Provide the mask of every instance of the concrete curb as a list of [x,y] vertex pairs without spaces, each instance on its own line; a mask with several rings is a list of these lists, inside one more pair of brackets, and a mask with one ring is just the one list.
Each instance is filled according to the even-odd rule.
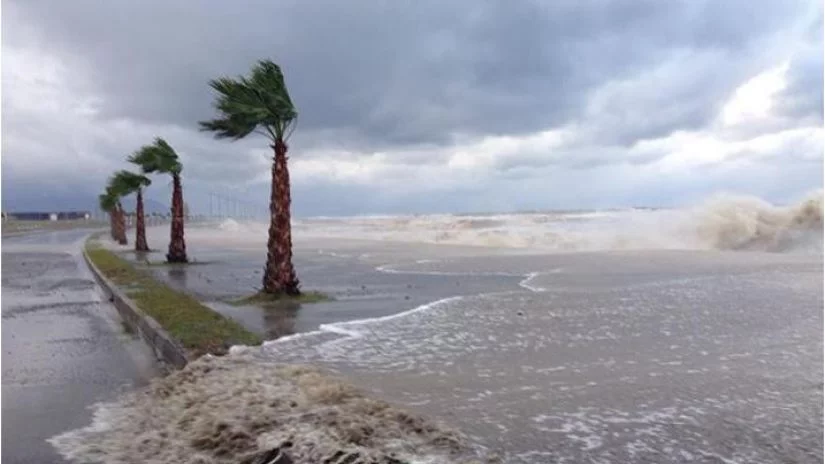
[[146,314],[112,282],[99,270],[91,260],[84,247],[83,256],[95,279],[101,287],[111,295],[110,300],[128,327],[140,336],[153,350],[157,358],[174,367],[181,369],[186,366],[190,359],[184,348],[165,331],[153,318]]

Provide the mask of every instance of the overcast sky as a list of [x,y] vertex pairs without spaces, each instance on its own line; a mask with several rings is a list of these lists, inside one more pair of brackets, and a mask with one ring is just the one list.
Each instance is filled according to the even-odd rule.
[[[344,1],[4,0],[2,7],[2,189],[4,209],[40,209],[50,204],[87,206],[113,170],[128,167],[124,157],[157,135],[166,138],[183,157],[185,194],[195,210],[209,210],[209,191],[233,195],[263,207],[268,197],[269,180],[267,140],[254,136],[240,142],[217,141],[197,130],[197,121],[214,116],[209,78],[245,73],[256,59],[270,58],[282,66],[300,116],[289,146],[295,206],[297,215],[485,211],[690,204],[718,191],[754,194],[775,202],[788,202],[822,186],[823,140],[823,14],[820,0],[703,0],[403,1]],[[169,181],[157,178],[148,196],[166,202]]]

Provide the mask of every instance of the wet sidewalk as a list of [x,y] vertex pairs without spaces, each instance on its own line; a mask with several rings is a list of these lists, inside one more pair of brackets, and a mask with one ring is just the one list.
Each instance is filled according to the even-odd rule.
[[120,392],[144,385],[160,372],[155,362],[154,353],[138,339],[124,332],[118,313],[97,287],[79,252],[88,230],[66,230],[37,232],[3,240],[2,261],[2,361],[2,412],[3,416],[2,459],[4,463],[53,463],[64,462],[46,440],[57,434],[89,423],[92,418],[88,406],[100,401],[109,401]]

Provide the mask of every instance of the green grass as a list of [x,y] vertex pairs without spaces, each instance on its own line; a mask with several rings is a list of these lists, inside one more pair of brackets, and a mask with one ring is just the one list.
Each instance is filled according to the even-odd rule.
[[90,241],[86,247],[86,252],[90,259],[107,278],[120,287],[137,305],[143,311],[154,319],[174,338],[180,342],[193,358],[208,353],[219,355],[225,354],[229,346],[236,344],[258,345],[263,341],[258,336],[248,331],[237,323],[203,305],[193,297],[173,289],[157,281],[147,272],[136,269],[127,261],[108,250],[101,248]]
[[259,292],[249,296],[227,302],[234,306],[246,306],[250,305],[267,306],[278,306],[282,304],[297,303],[314,303],[333,300],[328,295],[315,291],[303,292],[298,296],[275,295]]

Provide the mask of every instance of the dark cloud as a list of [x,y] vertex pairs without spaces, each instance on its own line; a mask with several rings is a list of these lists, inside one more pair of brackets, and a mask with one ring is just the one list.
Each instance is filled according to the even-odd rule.
[[[166,137],[184,157],[187,198],[195,208],[208,209],[209,191],[235,191],[264,209],[267,196],[267,143],[261,138],[232,143],[197,133],[196,121],[213,116],[208,78],[245,73],[256,59],[269,58],[281,63],[300,113],[299,127],[290,143],[293,160],[319,155],[355,163],[391,165],[376,182],[388,190],[346,181],[348,176],[311,177],[312,185],[295,179],[295,204],[298,214],[346,214],[354,212],[411,212],[523,208],[604,206],[606,201],[645,203],[639,199],[659,188],[672,200],[679,189],[687,194],[721,186],[725,174],[744,189],[750,188],[745,174],[717,173],[712,182],[698,170],[673,181],[636,175],[668,154],[669,145],[640,150],[638,142],[682,131],[709,129],[732,141],[801,126],[822,125],[822,7],[814,0],[620,0],[494,1],[292,0],[198,1],[125,0],[91,1],[12,0],[3,3],[3,50],[28,51],[23,62],[36,55],[56,57],[67,69],[49,68],[28,80],[26,73],[3,67],[3,200],[35,203],[42,198],[93,198],[112,169],[125,166],[124,157],[157,134]],[[786,88],[774,98],[779,117],[728,129],[707,128],[738,85],[790,58]],[[574,134],[561,147],[543,150],[528,143],[503,155],[478,142],[484,137],[521,135],[561,128]],[[475,171],[448,170],[452,144],[466,151],[478,146],[493,161]],[[791,141],[780,151],[807,168],[821,160],[821,152],[812,155],[809,144]],[[49,88],[11,99],[5,96],[10,74],[20,83]],[[780,155],[760,153],[759,163],[779,163]],[[163,200],[167,194],[161,181],[151,189]],[[587,194],[571,193],[582,185],[590,186]],[[541,189],[546,195],[530,196],[530,188]],[[94,111],[64,111],[86,106]],[[57,173],[63,186],[53,186]],[[441,182],[452,174],[462,178]]]
[[667,136],[675,130],[697,130],[702,128],[718,114],[727,99],[744,80],[762,70],[766,65],[765,61],[754,56],[754,50],[736,52],[721,50],[687,50],[676,53],[666,62],[630,79],[609,84],[597,91],[591,101],[591,106],[581,120],[589,138],[604,144],[611,143],[628,147],[641,140]]
[[[646,90],[659,93],[637,101],[620,98],[604,111],[615,111],[614,118],[631,120],[630,134],[614,134],[619,139],[656,135],[684,125],[699,126],[713,113],[713,102],[761,64],[751,52],[796,17],[804,1],[633,1],[486,2],[298,1],[190,2],[150,0],[138,2],[129,0],[61,2],[22,0],[12,4],[12,10],[39,28],[43,44],[86,62],[103,97],[102,118],[117,117],[195,127],[196,121],[211,115],[211,96],[205,81],[218,75],[244,73],[254,60],[269,56],[282,64],[302,117],[296,143],[314,144],[311,134],[317,131],[338,131],[340,145],[380,147],[427,142],[446,143],[452,134],[515,134],[541,130],[581,116],[589,91],[616,79],[628,78],[671,57],[674,50],[713,51],[718,57],[715,73],[704,64],[698,69],[683,67],[680,88],[661,81]],[[628,116],[622,108],[630,107],[670,109],[661,117]]]

